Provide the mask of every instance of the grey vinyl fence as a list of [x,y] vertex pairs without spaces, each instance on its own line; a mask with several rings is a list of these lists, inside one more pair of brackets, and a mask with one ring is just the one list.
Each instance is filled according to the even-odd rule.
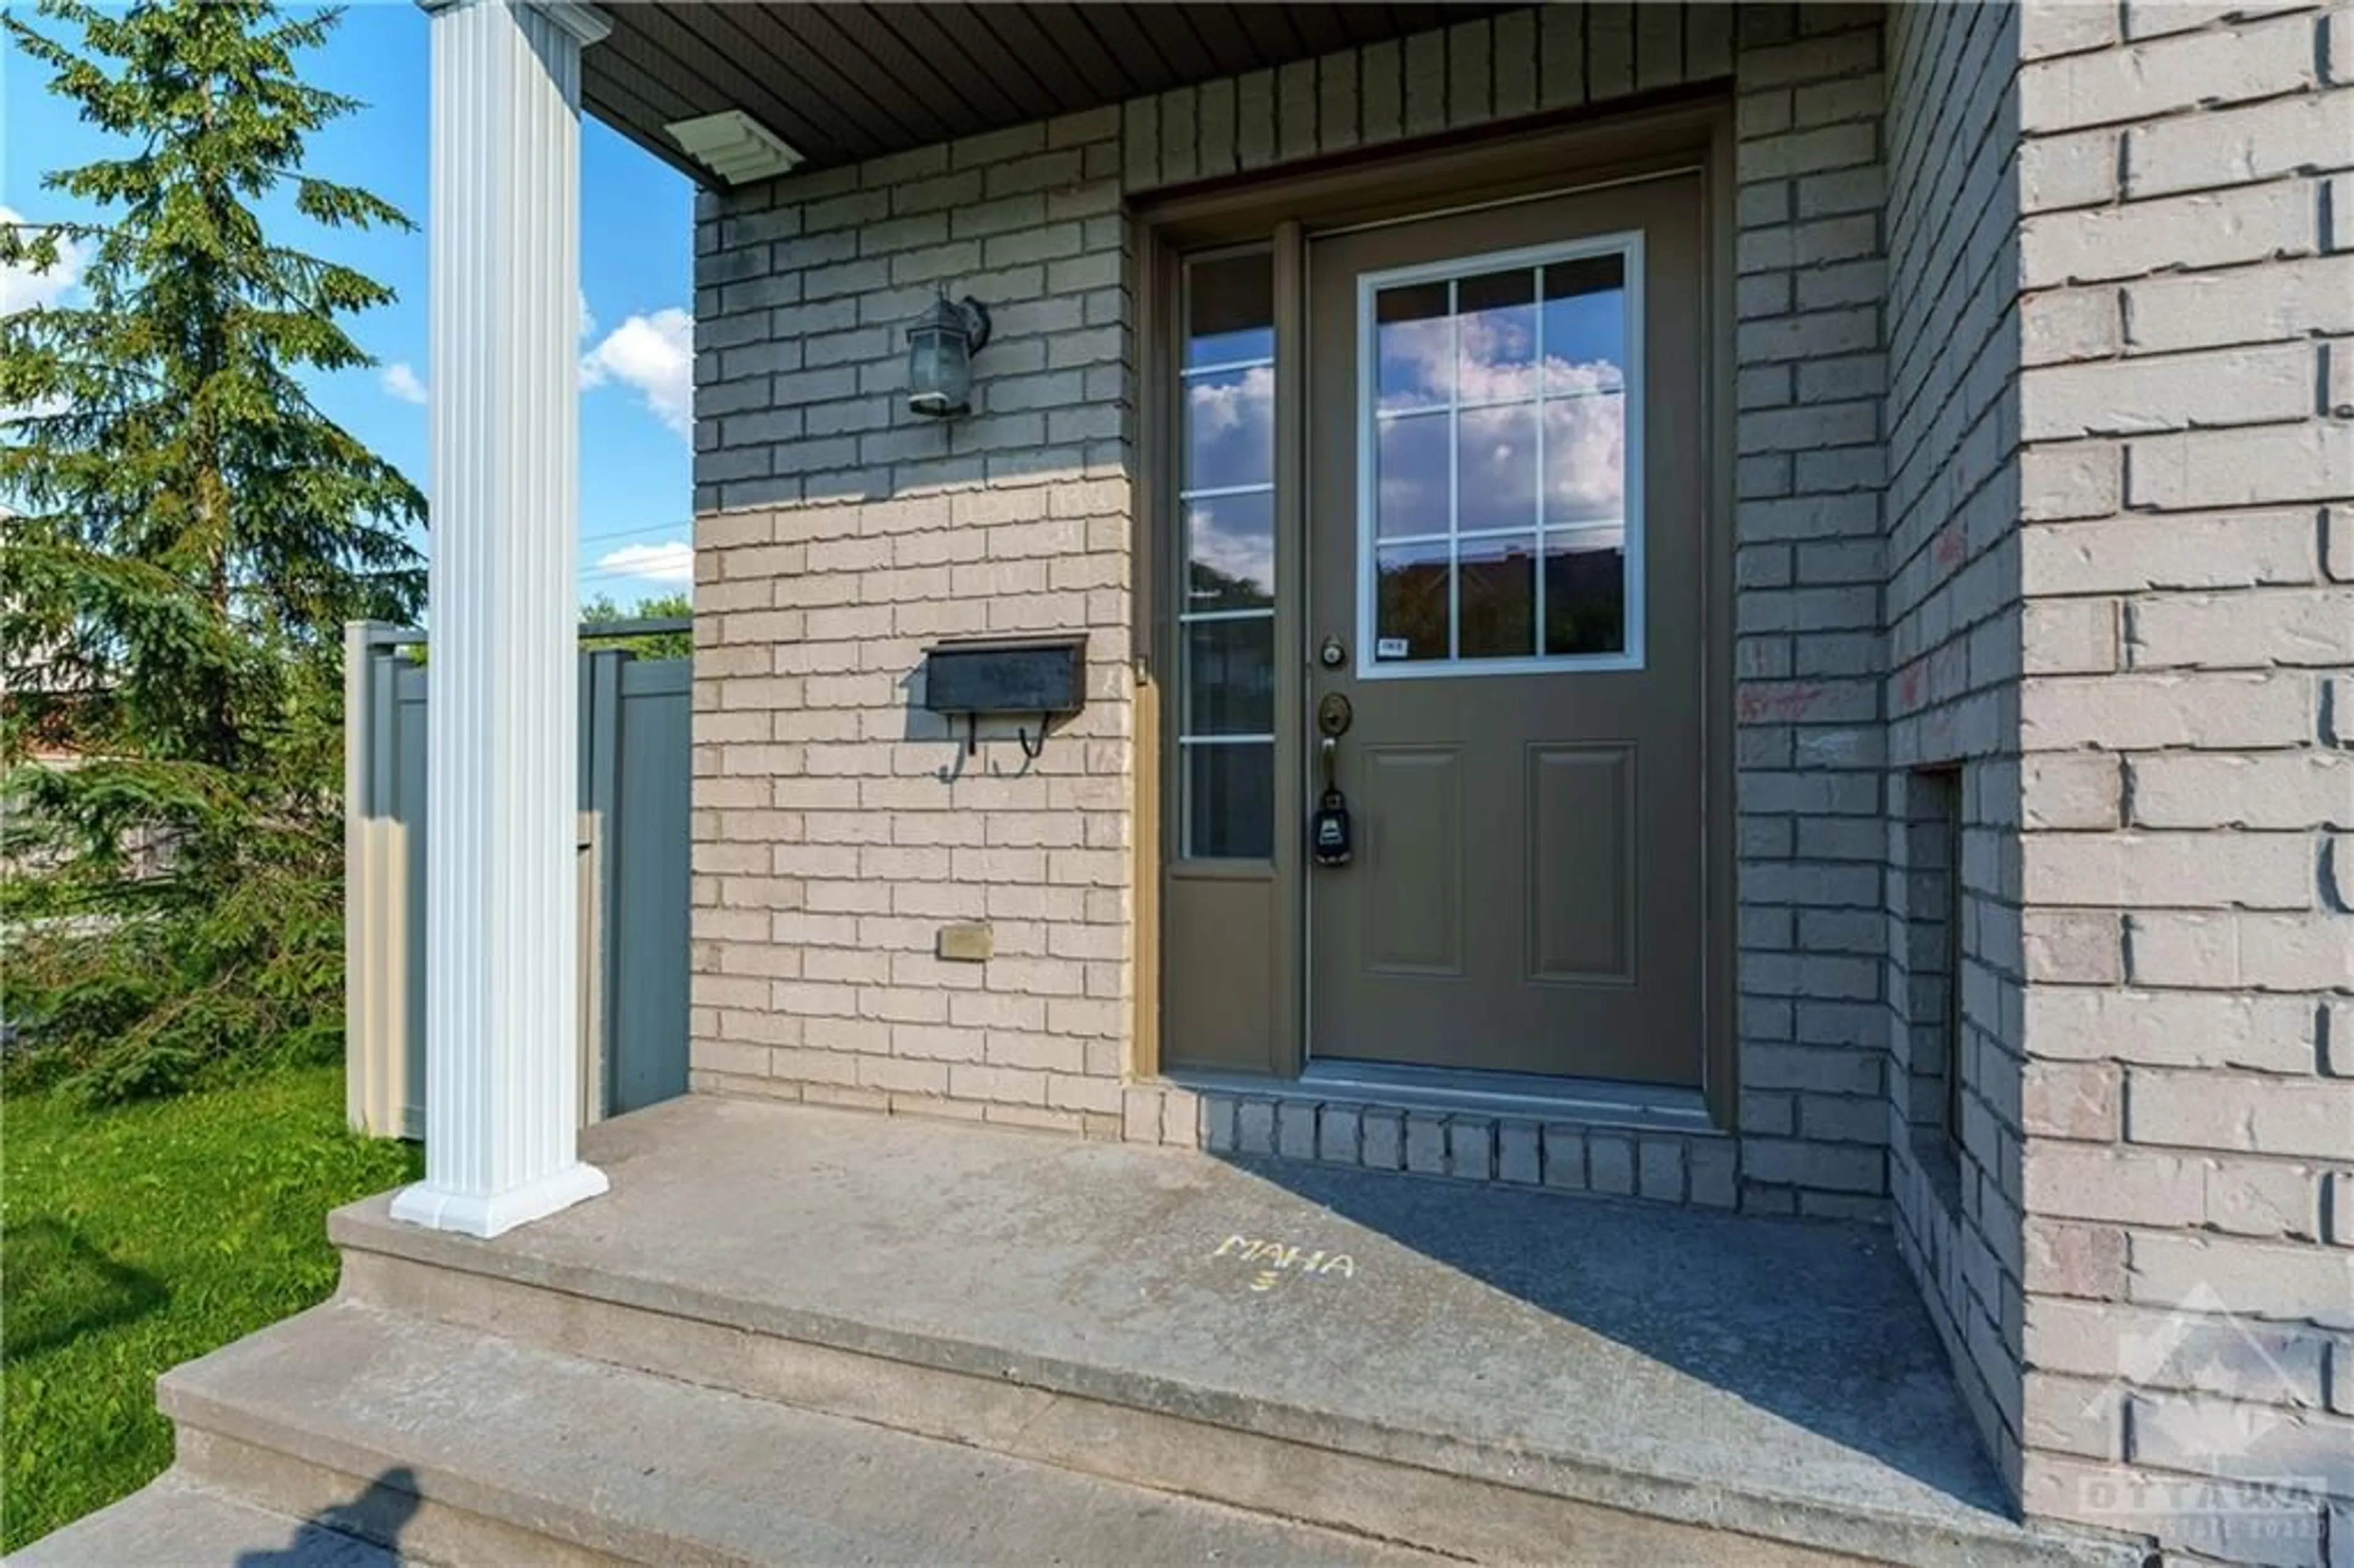
[[[580,1024],[584,1122],[639,1107],[684,1092],[687,1075],[691,678],[689,660],[641,660],[625,649],[584,646],[579,657]],[[356,622],[345,628],[346,790],[347,1115],[354,1128],[379,1136],[422,1137],[424,1123],[425,878],[427,691],[421,631]],[[687,630],[689,621],[663,620],[583,627],[583,639]]]

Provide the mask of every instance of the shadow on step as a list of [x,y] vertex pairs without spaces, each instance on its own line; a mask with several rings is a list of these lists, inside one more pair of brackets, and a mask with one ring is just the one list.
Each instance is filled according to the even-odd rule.
[[350,1501],[326,1508],[299,1525],[285,1548],[241,1551],[235,1558],[235,1568],[338,1568],[375,1557],[374,1552],[355,1552],[355,1540],[379,1543],[398,1556],[402,1532],[420,1506],[415,1473],[406,1466],[388,1468]]
[[[1957,1500],[2001,1515],[2009,1501],[1981,1450],[1926,1314],[1887,1232],[1856,1224],[1762,1219],[1709,1211],[1359,1172],[1293,1160],[1221,1157],[1227,1163],[1540,1310],[1841,1446],[1873,1457]],[[1585,1418],[1605,1428],[1627,1418],[1623,1397],[1673,1401],[1686,1383],[1672,1379],[1645,1390],[1596,1388]],[[1655,1424],[1676,1427],[1675,1412],[1651,1410]]]

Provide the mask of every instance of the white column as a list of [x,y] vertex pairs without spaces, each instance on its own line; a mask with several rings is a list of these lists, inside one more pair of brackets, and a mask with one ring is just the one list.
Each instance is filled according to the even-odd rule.
[[605,1191],[605,1176],[578,1159],[578,1075],[576,837],[579,51],[606,30],[588,6],[496,0],[431,4],[430,431],[426,1180],[393,1199],[396,1219],[488,1237]]

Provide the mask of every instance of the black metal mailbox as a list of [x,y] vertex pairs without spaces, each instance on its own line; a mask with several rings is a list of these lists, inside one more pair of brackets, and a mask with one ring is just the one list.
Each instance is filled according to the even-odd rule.
[[1085,705],[1086,635],[1080,634],[1045,638],[970,639],[941,642],[926,651],[924,705],[928,711],[968,718],[968,752],[975,743],[978,717],[983,715],[1039,715],[1041,719],[1039,740],[1034,746],[1026,732],[1020,736],[1025,752],[1034,757],[1043,743],[1045,719],[1079,711]]

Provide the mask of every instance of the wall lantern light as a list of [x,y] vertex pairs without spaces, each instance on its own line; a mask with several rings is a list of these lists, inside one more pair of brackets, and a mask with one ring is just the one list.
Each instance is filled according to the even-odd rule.
[[924,318],[908,329],[908,407],[914,414],[939,418],[969,411],[970,401],[970,358],[989,342],[991,323],[985,308],[971,296],[953,302],[943,291]]

